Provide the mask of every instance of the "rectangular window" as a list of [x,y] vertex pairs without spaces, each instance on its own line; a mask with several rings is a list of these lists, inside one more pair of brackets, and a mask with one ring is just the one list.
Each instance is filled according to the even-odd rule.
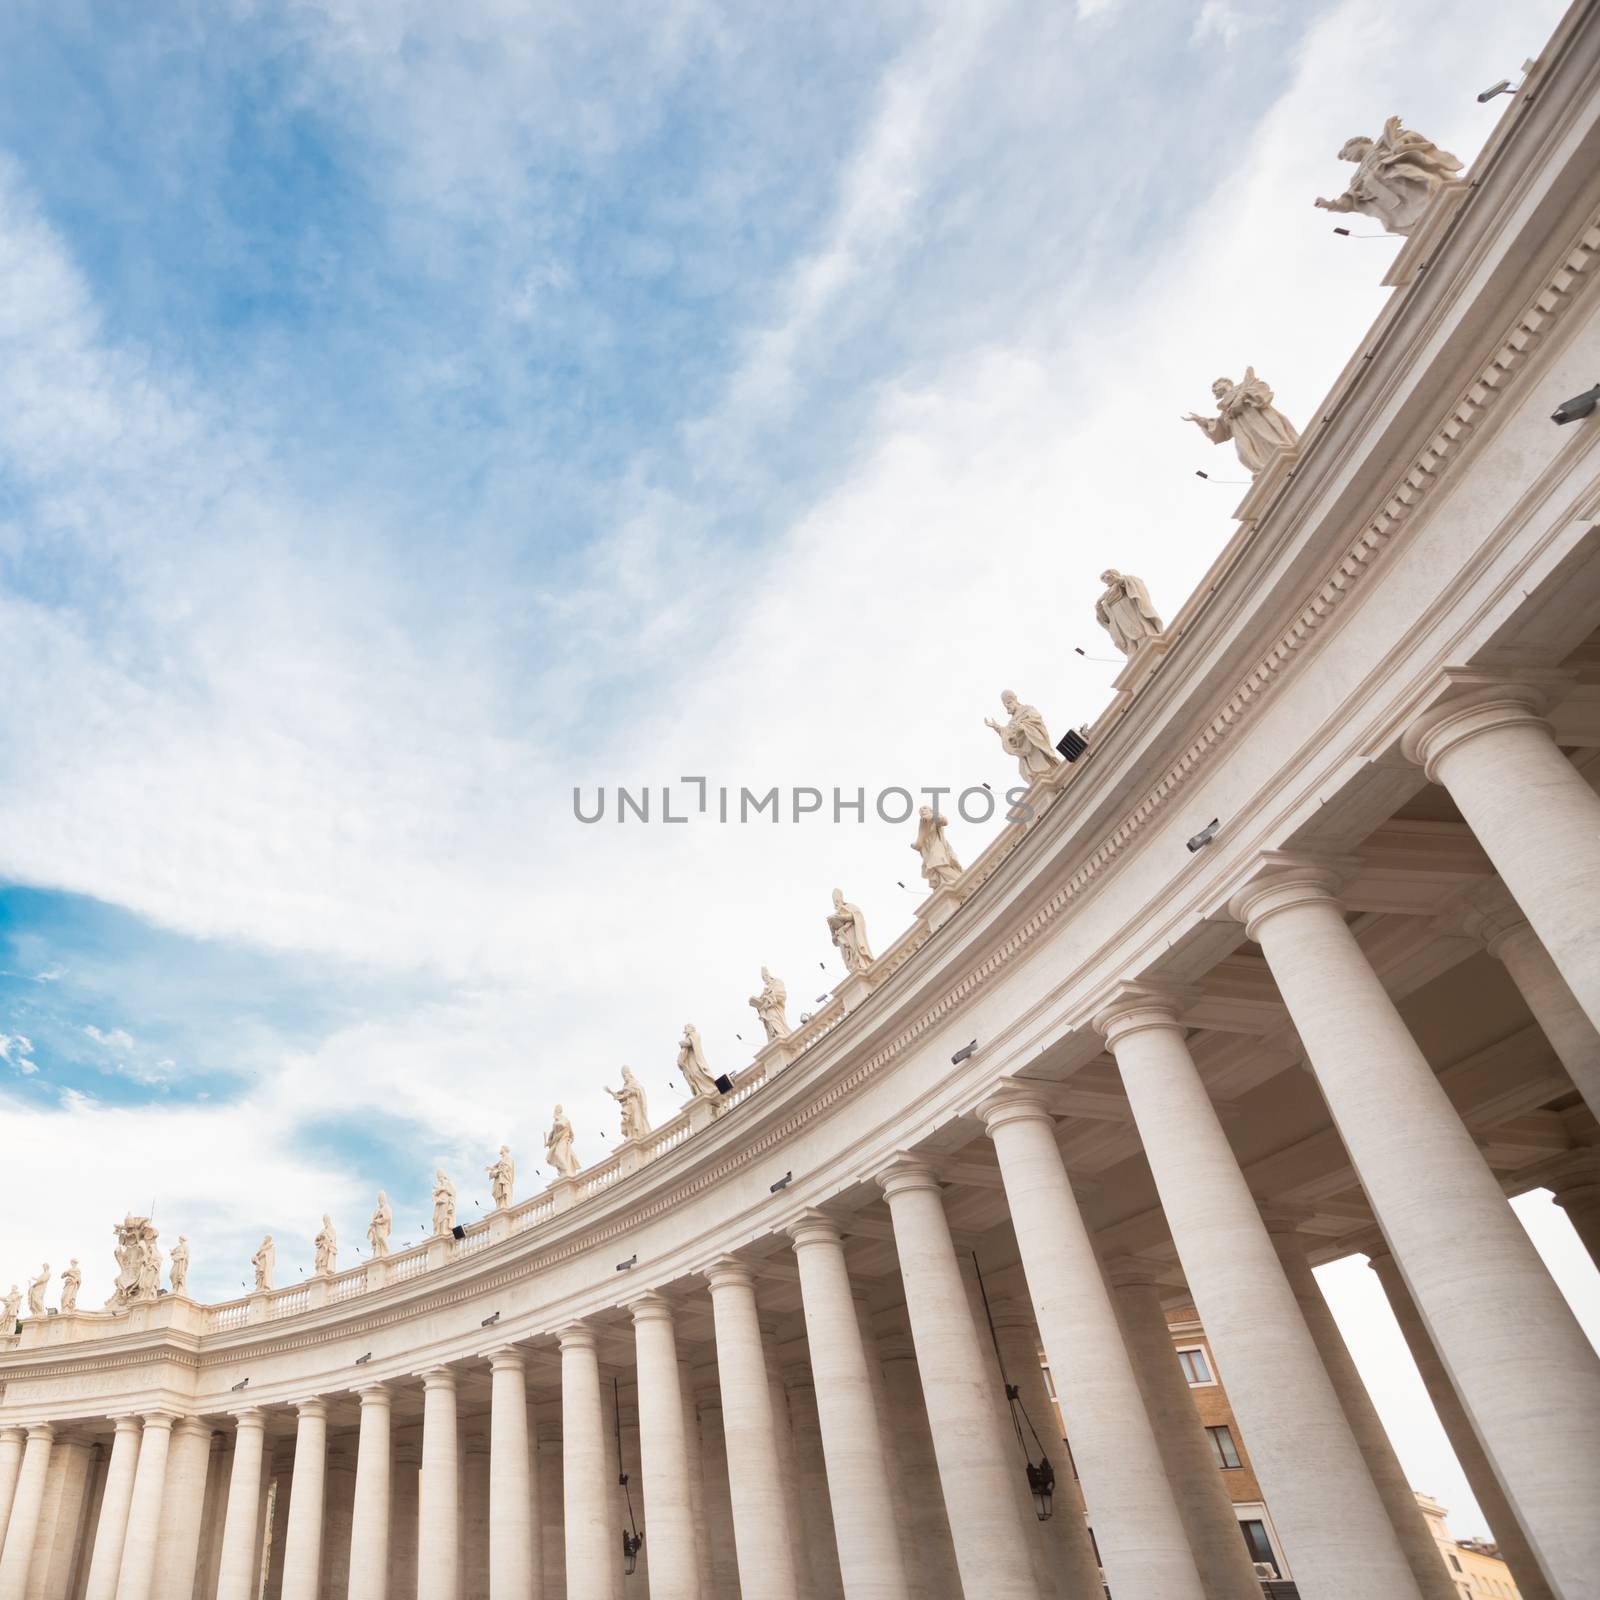
[[1464,1571],[1457,1557],[1452,1552],[1449,1557],[1450,1562],[1455,1571],[1459,1573]]
[[1225,1425],[1207,1426],[1206,1431],[1220,1466],[1226,1469],[1241,1469],[1242,1465],[1230,1428]]
[[1256,1518],[1240,1521],[1241,1531],[1253,1562],[1260,1562],[1271,1566],[1275,1576],[1278,1571],[1276,1560],[1264,1523]]
[[1188,1383],[1192,1386],[1209,1384],[1214,1381],[1205,1357],[1205,1351],[1198,1347],[1177,1350],[1179,1361]]

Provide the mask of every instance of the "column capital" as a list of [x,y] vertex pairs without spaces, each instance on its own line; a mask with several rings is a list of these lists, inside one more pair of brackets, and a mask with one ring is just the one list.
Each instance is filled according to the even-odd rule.
[[1275,1235],[1299,1235],[1304,1224],[1315,1214],[1310,1209],[1284,1202],[1269,1202],[1259,1206],[1263,1222],[1268,1232]]
[[185,1417],[177,1421],[174,1427],[174,1433],[182,1436],[193,1437],[199,1435],[203,1435],[209,1440],[213,1432],[211,1425],[196,1417]]
[[142,1431],[142,1418],[136,1413],[123,1413],[113,1417],[114,1429],[116,1433],[136,1434]]
[[392,1405],[393,1393],[390,1385],[383,1381],[374,1381],[359,1387],[356,1391],[362,1408],[386,1408]]
[[[257,1407],[248,1407],[232,1414],[234,1418],[236,1431],[249,1430],[264,1432],[266,1421],[264,1409]],[[123,1422],[119,1419],[117,1426],[120,1432]]]
[[143,1414],[143,1425],[146,1432],[152,1429],[171,1431],[178,1419],[173,1413],[160,1410],[156,1410]]
[[1113,1288],[1148,1287],[1161,1287],[1160,1272],[1157,1264],[1137,1255],[1126,1254],[1108,1258],[1102,1262],[1105,1279]]
[[836,1219],[826,1212],[817,1208],[808,1208],[786,1226],[786,1230],[796,1250],[809,1246],[827,1244],[838,1248],[842,1243],[842,1231]]
[[674,1319],[674,1309],[671,1302],[657,1291],[648,1291],[627,1302],[625,1307],[629,1312],[635,1325],[646,1323],[672,1323]]
[[491,1371],[514,1370],[521,1372],[526,1372],[526,1354],[520,1347],[506,1345],[489,1352],[488,1359]]
[[1044,1122],[1054,1131],[1055,1118],[1044,1098],[1038,1091],[1020,1085],[1013,1080],[1000,1086],[975,1108],[983,1123],[986,1132],[992,1135],[997,1127],[1014,1122]]
[[719,1258],[706,1267],[702,1273],[714,1294],[719,1289],[741,1286],[754,1288],[754,1275],[748,1266],[736,1257],[730,1255]]
[[322,1397],[311,1397],[294,1403],[300,1420],[325,1420],[327,1415],[327,1403]]
[[1264,852],[1257,875],[1230,896],[1227,906],[1229,916],[1245,925],[1247,935],[1253,939],[1264,922],[1278,913],[1308,904],[1326,905],[1343,912],[1339,894],[1353,865],[1348,859],[1293,855],[1281,852]]
[[1401,734],[1400,749],[1407,760],[1422,766],[1430,781],[1438,782],[1437,763],[1441,756],[1464,743],[1483,734],[1516,725],[1550,729],[1543,715],[1560,689],[1571,682],[1570,674],[1552,674],[1528,673],[1523,681],[1496,681],[1468,673],[1462,676],[1463,687],[1449,698],[1420,713]]
[[[53,1440],[55,1433],[55,1426],[49,1422],[40,1422],[26,1425],[27,1436],[30,1441],[37,1437],[47,1440]],[[169,1426],[171,1418],[167,1419]]]
[[25,1437],[26,1430],[22,1425],[8,1424],[0,1428],[0,1442],[11,1440],[20,1440]]
[[1532,932],[1527,918],[1501,881],[1495,878],[1473,886],[1461,899],[1460,925],[1468,935],[1481,941],[1491,955],[1498,959],[1507,941],[1521,933]]
[[583,1322],[576,1322],[558,1331],[557,1336],[559,1347],[563,1353],[570,1349],[594,1351],[597,1347],[597,1340],[594,1328]]
[[1090,1023],[1113,1049],[1117,1041],[1134,1033],[1153,1029],[1176,1032],[1183,1036],[1187,1031],[1181,1016],[1192,998],[1193,991],[1125,982],[1119,982],[1096,1009]]
[[932,1167],[926,1162],[907,1153],[898,1153],[874,1177],[886,1198],[891,1200],[899,1194],[919,1190],[940,1194],[940,1186]]

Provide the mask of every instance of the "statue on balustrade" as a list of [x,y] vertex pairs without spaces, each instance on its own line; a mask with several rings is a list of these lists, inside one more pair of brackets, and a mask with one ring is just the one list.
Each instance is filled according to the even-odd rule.
[[855,974],[866,972],[875,958],[870,948],[863,914],[857,906],[845,900],[841,889],[835,887],[832,892],[833,911],[826,918],[832,941],[840,953],[848,972]]
[[370,1222],[367,1234],[373,1258],[380,1258],[390,1255],[389,1240],[393,1222],[392,1211],[384,1191],[380,1190],[378,1194],[377,1205]]
[[44,1300],[51,1275],[49,1265],[45,1262],[38,1276],[29,1283],[27,1298],[29,1315],[33,1317],[43,1317],[47,1314]]
[[187,1295],[187,1277],[190,1261],[190,1249],[186,1236],[181,1235],[169,1258],[169,1267],[171,1292],[175,1295]]
[[158,1245],[156,1232],[153,1227],[148,1227],[142,1235],[139,1244],[138,1279],[138,1299],[154,1299],[159,1295],[162,1259]]
[[1008,721],[1003,725],[987,717],[984,722],[997,733],[1004,748],[1017,759],[1020,778],[1030,786],[1062,763],[1062,758],[1057,754],[1041,715],[1036,708],[1021,702],[1015,692],[1008,689],[1001,692],[1002,705],[1008,714]]
[[272,1279],[275,1263],[275,1245],[272,1237],[269,1233],[264,1238],[262,1243],[251,1259],[251,1264],[254,1270],[254,1287],[257,1292],[271,1291]]
[[3,1327],[0,1327],[0,1336],[9,1337],[15,1333],[19,1319],[22,1299],[22,1290],[14,1283],[3,1301]]
[[1115,646],[1125,655],[1132,656],[1146,641],[1161,636],[1163,625],[1144,583],[1136,577],[1122,574],[1115,569],[1108,569],[1100,575],[1105,589],[1095,608],[1096,620],[1108,631]]
[[106,1304],[113,1311],[124,1310],[137,1300],[155,1299],[159,1289],[160,1259],[156,1230],[148,1218],[136,1217],[129,1213],[113,1230],[117,1240],[115,1255],[117,1269],[112,1296]]
[[692,1023],[686,1023],[680,1042],[677,1058],[677,1065],[692,1093],[698,1097],[716,1099],[718,1095],[714,1075],[709,1071],[699,1033]]
[[641,1140],[650,1133],[645,1092],[630,1067],[623,1065],[622,1070],[623,1083],[619,1090],[604,1086],[606,1093],[619,1104],[621,1116],[621,1133],[624,1140]]
[[1273,406],[1274,391],[1254,374],[1253,367],[1246,367],[1243,381],[1236,384],[1226,376],[1215,380],[1211,388],[1219,408],[1219,415],[1209,418],[1188,412],[1183,419],[1196,423],[1215,445],[1232,439],[1240,462],[1253,477],[1259,475],[1279,451],[1296,447],[1300,436],[1284,415]]
[[433,1191],[433,1212],[432,1219],[434,1236],[451,1234],[456,1222],[457,1192],[453,1181],[440,1169],[436,1169]]
[[756,1012],[765,1032],[768,1043],[788,1037],[791,1030],[786,1018],[787,990],[782,980],[774,977],[763,964],[761,968],[762,988],[759,994],[750,998],[748,1003]]
[[323,1214],[322,1227],[314,1239],[314,1270],[317,1275],[332,1276],[336,1270],[337,1236],[329,1214]]
[[952,885],[960,879],[964,870],[946,839],[947,820],[928,805],[920,807],[918,831],[911,847],[921,859],[921,874],[932,889],[936,890]]
[[574,1150],[574,1129],[561,1104],[557,1104],[554,1109],[552,1125],[546,1136],[546,1151],[548,1160],[560,1178],[570,1178],[578,1175],[579,1165]]
[[63,1313],[75,1312],[77,1308],[77,1300],[81,1285],[81,1269],[77,1258],[72,1258],[66,1271],[62,1274],[60,1300],[60,1308]]
[[506,1209],[512,1204],[515,1175],[515,1165],[508,1145],[500,1146],[498,1160],[486,1170],[491,1182],[491,1193],[495,1209]]
[[1379,137],[1352,136],[1338,152],[1339,159],[1357,164],[1344,194],[1334,200],[1317,197],[1315,207],[1337,213],[1357,212],[1375,218],[1391,234],[1406,236],[1414,230],[1435,195],[1462,172],[1462,162],[1418,133],[1404,128],[1398,115],[1388,118]]

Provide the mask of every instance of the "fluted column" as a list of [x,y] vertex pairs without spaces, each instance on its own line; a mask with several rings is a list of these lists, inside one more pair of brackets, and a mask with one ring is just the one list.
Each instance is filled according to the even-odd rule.
[[1051,1370],[1072,1378],[1059,1382],[1057,1391],[1108,1584],[1121,1600],[1200,1600],[1200,1582],[1092,1241],[1079,1209],[1055,1137],[1054,1120],[1040,1100],[1017,1090],[992,1099],[982,1110],[997,1155],[1019,1251]]
[[1537,714],[1538,694],[1525,687],[1509,685],[1481,691],[1423,714],[1402,739],[1404,753],[1447,790],[1593,1025],[1600,1025],[1600,798],[1557,746],[1549,724]]
[[361,1387],[356,1466],[349,1543],[348,1600],[388,1600],[390,1533],[392,1494],[392,1392],[385,1383],[377,1383]]
[[796,1600],[797,1590],[783,1487],[777,1461],[774,1417],[751,1273],[737,1261],[726,1257],[706,1271],[712,1297],[724,1434],[740,1586],[745,1600]]
[[606,1447],[595,1336],[592,1329],[580,1323],[561,1331],[563,1490],[567,1600],[611,1600],[612,1569],[620,1563],[620,1529],[613,1537],[606,1466]]
[[531,1600],[535,1586],[534,1523],[524,1356],[512,1347],[493,1352],[490,1358],[491,1380],[489,1516],[489,1600]]
[[1556,1600],[1554,1592],[1498,1479],[1401,1276],[1398,1265],[1389,1251],[1378,1247],[1368,1251],[1370,1264],[1377,1276],[1450,1445],[1523,1600]]
[[1600,1118],[1600,1030],[1588,1017],[1523,912],[1502,884],[1494,883],[1476,890],[1464,924],[1468,932],[1482,940],[1489,954],[1500,961],[1591,1112]]
[[809,1211],[789,1228],[799,1266],[803,1306],[842,1584],[846,1600],[906,1600],[908,1587],[897,1534],[892,1488],[838,1225],[822,1211]]
[[987,1371],[969,1308],[937,1181],[926,1164],[905,1156],[895,1161],[878,1179],[887,1200],[942,1489],[963,1589],[991,1600],[1037,1600],[1027,1535],[1016,1501],[1010,1461],[993,1406]]
[[142,1426],[138,1416],[124,1415],[115,1419],[115,1431],[93,1544],[84,1600],[115,1600],[142,1435]]
[[[1579,1592],[1600,1566],[1600,1451],[1600,1361],[1349,928],[1326,868],[1286,863],[1236,896],[1230,908],[1261,946],[1359,1180],[1526,1533],[1557,1591]],[[1269,1484],[1267,1493],[1300,1573],[1304,1557]]]
[[0,1562],[0,1600],[25,1600],[28,1581],[49,1468],[54,1434],[50,1423],[29,1425]]
[[0,1553],[3,1553],[4,1540],[22,1461],[27,1430],[18,1426],[0,1427]]
[[234,1448],[223,1534],[216,1600],[256,1600],[261,1560],[261,1529],[258,1522],[262,1490],[265,1419],[260,1409],[250,1408],[237,1415]]
[[173,1429],[164,1490],[152,1591],[156,1597],[187,1595],[193,1587],[200,1546],[211,1451],[211,1428],[195,1418],[180,1420]]
[[284,1552],[281,1600],[318,1600],[323,1531],[327,1433],[326,1404],[318,1397],[298,1403],[293,1472]]
[[156,1412],[145,1414],[115,1600],[149,1600],[153,1589],[154,1570],[159,1543],[161,1505],[164,1496],[174,1418],[168,1413]]
[[459,1600],[460,1571],[460,1474],[455,1375],[449,1368],[439,1367],[424,1372],[424,1409],[419,1507],[418,1600]]
[[648,1519],[651,1600],[699,1600],[701,1585],[691,1493],[688,1451],[672,1307],[664,1298],[652,1292],[631,1303],[635,1337],[641,1474]]

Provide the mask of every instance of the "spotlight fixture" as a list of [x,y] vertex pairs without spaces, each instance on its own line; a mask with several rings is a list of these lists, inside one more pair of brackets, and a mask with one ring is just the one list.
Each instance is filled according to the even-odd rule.
[[231,1386],[231,1392],[239,1392],[246,1388],[250,1379],[246,1377]]
[[781,1178],[769,1186],[769,1192],[775,1194],[787,1188],[792,1181],[792,1170],[786,1172]]
[[1503,78],[1493,85],[1476,95],[1477,103],[1485,104],[1494,98],[1502,94],[1509,94],[1515,92],[1510,80]]
[[977,1048],[977,1040],[975,1039],[962,1047],[951,1058],[951,1065],[958,1065],[970,1058],[975,1052]]
[[355,1359],[354,1365],[363,1366],[370,1362],[372,1358],[372,1352],[370,1351]]
[[816,997],[814,1003],[825,1003],[829,998],[829,994],[826,992]]
[[458,1241],[464,1239],[466,1235],[465,1227],[458,1223],[452,1226],[451,1231],[452,1236]]
[[498,1323],[501,1314],[498,1310],[481,1320],[480,1327],[491,1327]]
[[1561,403],[1552,415],[1551,420],[1560,425],[1583,419],[1593,414],[1600,403],[1600,383],[1590,389]]
[[626,1260],[618,1263],[615,1270],[619,1272],[629,1270],[635,1266],[638,1260],[637,1253],[636,1253]]
[[1220,828],[1220,820],[1215,818],[1186,842],[1186,849],[1193,854],[1213,842]]
[[799,1020],[802,1026],[809,1022],[812,1014],[801,1012]]
[[715,1078],[714,1082],[719,1093],[725,1095],[733,1091],[734,1085],[731,1075],[723,1074]]
[[1056,749],[1069,764],[1075,762],[1088,748],[1087,740],[1076,730],[1069,729],[1057,743]]

